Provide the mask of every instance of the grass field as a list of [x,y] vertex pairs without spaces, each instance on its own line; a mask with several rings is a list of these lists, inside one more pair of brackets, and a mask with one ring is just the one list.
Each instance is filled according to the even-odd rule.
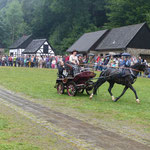
[[[55,109],[76,117],[82,118],[84,115],[87,120],[99,119],[108,122],[115,122],[121,125],[127,125],[137,130],[141,130],[146,133],[150,133],[150,110],[149,112],[150,104],[150,80],[145,78],[138,78],[134,86],[141,101],[141,103],[137,105],[135,97],[132,91],[128,90],[124,96],[116,103],[112,102],[111,98],[107,91],[108,85],[106,82],[98,91],[98,95],[94,97],[92,101],[88,99],[90,98],[85,94],[79,94],[75,97],[69,97],[66,93],[63,95],[58,95],[56,89],[54,89],[55,81],[56,83],[56,78],[57,70],[40,69],[20,68],[7,68],[3,67],[5,68],[0,68],[0,85],[10,90],[17,92],[32,98],[38,103],[40,103],[49,107],[52,109]],[[119,96],[122,91],[124,87],[120,85],[115,85],[113,92],[114,96]],[[81,117],[80,114],[84,114]]]
[[30,120],[25,118],[9,108],[1,104],[0,107],[0,150],[59,150],[57,149],[66,150],[72,150],[76,149],[75,147],[70,144],[66,142],[65,142],[52,133],[51,132],[47,132],[47,130],[41,127],[41,126],[34,123]]

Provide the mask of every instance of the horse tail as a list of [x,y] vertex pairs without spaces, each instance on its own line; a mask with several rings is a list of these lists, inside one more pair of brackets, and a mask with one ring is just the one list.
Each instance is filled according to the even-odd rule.
[[97,93],[97,89],[103,84],[106,82],[106,78],[102,76],[100,76],[100,77],[97,81],[94,86],[93,94],[95,95]]

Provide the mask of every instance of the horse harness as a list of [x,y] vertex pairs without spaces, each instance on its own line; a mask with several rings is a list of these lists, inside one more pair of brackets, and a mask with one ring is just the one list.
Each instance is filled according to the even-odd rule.
[[133,78],[133,83],[137,80],[137,76],[135,76],[132,69],[130,67],[129,71],[130,70],[131,75]]

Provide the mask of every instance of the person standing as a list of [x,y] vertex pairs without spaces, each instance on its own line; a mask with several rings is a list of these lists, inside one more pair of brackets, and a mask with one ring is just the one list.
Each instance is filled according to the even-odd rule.
[[52,64],[51,68],[52,66],[52,69],[55,69],[56,61],[55,57],[53,57]]
[[8,60],[9,62],[9,66],[13,66],[13,61],[12,56],[9,56]]
[[21,56],[21,67],[25,66],[24,65],[24,56]]
[[31,58],[31,66],[33,69],[34,65],[34,54]]
[[13,59],[13,66],[16,67],[16,56],[14,56]]
[[79,65],[82,67],[84,67],[83,60],[82,56],[79,56],[78,61],[79,59]]
[[[137,63],[142,63],[143,61],[141,57],[139,57],[137,61],[139,62]],[[143,73],[139,72],[139,76],[142,76],[142,74]]]
[[69,61],[69,55],[66,55],[65,60],[65,62]]
[[131,66],[131,62],[129,58],[126,58],[125,61],[125,67],[130,67]]

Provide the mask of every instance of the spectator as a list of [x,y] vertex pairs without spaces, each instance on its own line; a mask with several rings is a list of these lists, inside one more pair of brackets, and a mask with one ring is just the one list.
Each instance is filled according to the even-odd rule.
[[9,66],[13,66],[13,60],[12,56],[9,56],[8,60],[9,64]]
[[55,69],[56,64],[56,60],[53,56],[52,64],[51,68],[52,66],[52,69]]
[[103,57],[98,55],[93,57],[94,56],[89,56],[89,58],[86,54],[85,56],[80,55],[76,56],[77,52],[78,51],[74,51],[70,57],[67,55],[63,56],[65,57],[59,56],[34,56],[36,55],[29,56],[31,55],[25,56],[20,56],[16,57],[8,56],[10,57],[3,55],[4,56],[0,56],[0,66],[5,66],[24,67],[30,67],[49,68],[58,68],[60,63],[63,60],[65,62],[69,60],[71,60],[73,63],[78,64],[83,67],[89,67],[94,66],[95,69],[99,71],[99,70],[101,71],[105,69],[109,66],[110,67],[120,67],[124,66],[125,67],[129,67],[132,65],[133,65],[138,62],[143,62],[147,63],[148,62],[140,57],[138,57],[138,59],[134,56],[130,58],[128,57],[120,57],[122,58],[116,57],[108,56],[104,59]]
[[79,56],[78,61],[79,59],[79,65],[82,67],[84,67],[83,59],[82,56]]

